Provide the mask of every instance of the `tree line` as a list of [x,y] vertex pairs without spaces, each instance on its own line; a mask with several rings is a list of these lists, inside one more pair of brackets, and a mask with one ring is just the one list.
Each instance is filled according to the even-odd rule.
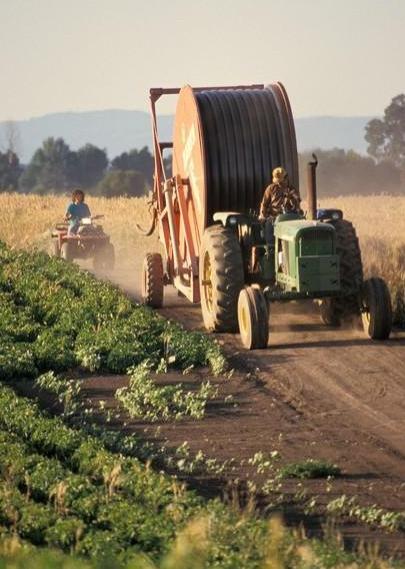
[[[316,153],[319,161],[319,165],[317,173],[320,195],[329,196],[342,195],[392,193],[396,194],[405,192],[405,95],[401,94],[393,98],[385,110],[382,118],[369,121],[365,129],[365,139],[368,144],[366,157],[351,150],[347,151],[338,148],[329,151],[317,150]],[[308,152],[300,155],[300,179],[305,180],[305,167],[312,153]]]
[[[404,170],[398,167],[391,161],[385,160],[377,161],[371,157],[358,154],[352,150],[347,151],[336,148],[326,151],[318,148],[314,151],[318,160],[317,177],[318,195],[322,197],[352,195],[366,195],[386,193],[393,194],[405,193],[405,181]],[[312,152],[306,152],[299,155],[299,175],[301,189],[307,186],[306,171],[307,164],[312,158]]]
[[120,195],[135,196],[141,196],[146,194],[152,186],[153,179],[154,163],[152,155],[147,147],[138,150],[134,149],[116,156],[113,160],[109,161],[106,151],[92,144],[87,144],[75,151],[61,138],[51,138],[45,140],[40,148],[36,150],[29,164],[25,166],[21,165],[16,151],[10,148],[4,152],[0,152],[0,189],[4,191],[20,191],[26,193],[37,193],[41,194],[52,193],[65,193],[73,188],[82,188],[95,195],[102,195],[108,197],[115,197]]
[[[123,153],[109,161],[106,151],[88,143],[77,150],[72,150],[62,138],[48,138],[34,154],[29,164],[25,166],[21,165],[15,148],[13,133],[11,131],[9,148],[4,152],[0,152],[0,191],[20,191],[30,193],[63,193],[75,187],[83,188],[93,194],[113,197],[121,195],[134,196],[141,196],[147,193],[152,186],[154,166],[153,156],[146,146],[140,150],[134,149]],[[365,139],[368,145],[366,157],[352,150],[346,151],[342,149],[316,150],[319,162],[318,179],[320,194],[326,196],[356,194],[391,193],[403,192],[405,188],[405,93],[393,98],[385,110],[383,118],[370,120],[365,129]],[[305,166],[310,158],[311,152],[300,154],[300,180],[305,181]],[[164,163],[169,171],[170,158]]]

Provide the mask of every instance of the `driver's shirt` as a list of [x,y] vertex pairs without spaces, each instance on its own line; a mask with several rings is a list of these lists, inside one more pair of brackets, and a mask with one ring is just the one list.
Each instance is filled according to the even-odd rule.
[[91,216],[90,210],[87,204],[83,202],[81,203],[73,203],[73,202],[69,204],[69,205],[65,214],[70,215],[69,224],[70,227],[74,227],[78,225],[83,218]]
[[298,192],[293,186],[282,186],[279,184],[271,183],[266,189],[264,193],[260,207],[260,211],[259,215],[265,219],[274,218],[285,210],[292,211],[300,211],[300,204],[301,200]]

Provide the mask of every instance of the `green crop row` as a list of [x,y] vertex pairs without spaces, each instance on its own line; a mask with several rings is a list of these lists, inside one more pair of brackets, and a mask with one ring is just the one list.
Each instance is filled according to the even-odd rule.
[[146,552],[156,558],[165,552],[176,532],[191,515],[195,515],[201,506],[201,501],[173,480],[144,466],[136,459],[109,452],[99,440],[80,431],[69,428],[60,419],[46,416],[31,402],[17,396],[8,388],[0,387],[0,524],[14,528],[21,537],[37,545],[47,545],[69,550],[74,547],[76,553],[94,556],[115,554],[126,558],[135,551]]
[[[118,466],[113,470],[103,485],[94,484],[86,476],[65,471],[58,461],[27,453],[13,444],[9,458],[15,459],[23,470],[10,468],[17,476],[15,481],[10,478],[3,479],[0,490],[0,519],[3,524],[14,529],[20,536],[34,544],[60,548],[66,551],[71,550],[78,554],[100,558],[111,556],[128,559],[137,551],[157,557],[165,551],[175,531],[175,521],[167,507],[161,511],[145,507],[145,503],[128,497],[120,486],[125,475],[121,476]],[[9,441],[3,440],[4,445]]]
[[[204,502],[174,479],[162,473],[157,473],[134,458],[109,451],[100,440],[80,430],[67,427],[60,418],[47,416],[33,401],[17,396],[12,389],[0,385],[0,534],[13,535],[35,546],[45,546],[96,559],[94,567],[104,566],[100,559],[110,560],[108,567],[170,568],[255,569],[270,567],[308,567],[305,558],[309,555],[319,569],[335,566],[331,561],[341,564],[352,559],[334,544],[307,542],[303,550],[302,539],[288,532],[280,525],[228,507],[217,500]],[[63,566],[65,560],[49,553],[49,564],[55,557],[55,564]],[[19,567],[19,556],[10,559],[10,567]],[[47,556],[38,553],[38,563]]]
[[74,265],[41,253],[16,252],[0,243],[0,374],[3,379],[37,376],[38,372],[51,370],[60,371],[79,366],[91,371],[104,370],[121,373],[147,359],[156,367],[169,365],[183,369],[193,366],[210,365],[214,373],[221,373],[225,367],[225,360],[217,343],[202,333],[184,331],[180,325],[165,320],[149,309],[133,302],[110,283],[102,282]]
[[114,555],[123,561],[139,550],[157,560],[167,552],[176,536],[186,522],[197,516],[208,520],[213,541],[209,551],[210,567],[234,567],[237,559],[240,567],[245,566],[243,560],[249,561],[249,567],[257,567],[264,554],[267,524],[252,518],[239,520],[240,528],[235,532],[235,525],[240,517],[218,501],[211,501],[206,504],[173,479],[161,473],[156,473],[136,459],[109,452],[99,440],[79,430],[67,427],[59,418],[47,416],[31,401],[17,396],[10,388],[0,387],[0,458],[2,483],[0,494],[0,524],[14,530],[21,538],[38,545],[47,545],[96,557]]

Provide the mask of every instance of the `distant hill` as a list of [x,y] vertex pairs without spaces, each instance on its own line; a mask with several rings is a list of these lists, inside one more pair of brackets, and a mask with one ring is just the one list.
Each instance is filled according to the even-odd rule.
[[[28,162],[34,152],[46,137],[63,137],[73,150],[89,142],[107,150],[108,156],[112,158],[124,151],[133,148],[140,148],[146,145],[151,147],[151,131],[149,114],[145,112],[129,110],[106,110],[102,111],[57,113],[15,122],[19,130],[21,141],[21,154],[22,162]],[[303,151],[318,147],[325,149],[336,147],[347,149],[351,148],[365,154],[364,127],[371,117],[310,117],[295,119],[299,151]],[[164,114],[160,118],[159,126],[162,139],[171,139],[172,117]],[[4,123],[0,123],[0,148],[5,142]]]
[[[47,137],[62,137],[74,150],[89,142],[101,148],[105,148],[110,158],[132,148],[141,148],[146,145],[151,147],[151,121],[148,113],[140,111],[122,110],[104,110],[106,111],[72,112],[50,114],[40,117],[15,122],[19,131],[21,142],[21,156],[22,162],[28,162],[35,151]],[[159,123],[162,136],[170,136],[172,127],[172,116],[162,116]],[[0,146],[4,145],[5,140],[4,131],[4,122],[0,123]]]

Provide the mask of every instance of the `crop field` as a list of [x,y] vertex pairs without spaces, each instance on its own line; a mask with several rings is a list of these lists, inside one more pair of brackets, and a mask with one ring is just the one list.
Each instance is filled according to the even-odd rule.
[[[405,323],[405,197],[382,195],[365,197],[353,196],[338,198],[319,198],[319,207],[334,207],[342,209],[346,218],[351,220],[355,225],[361,244],[364,268],[367,275],[379,275],[386,279],[390,287],[396,312],[395,316],[397,323]],[[135,231],[135,222],[145,227],[149,224],[147,200],[143,198],[120,198],[110,199],[89,197],[87,201],[93,214],[104,214],[103,226],[110,235],[115,246],[118,260],[118,270],[126,272],[122,281],[136,279],[144,255],[147,251],[160,250],[157,234],[147,239]],[[2,193],[0,197],[0,239],[13,247],[20,248],[49,250],[50,240],[50,228],[63,217],[69,198],[49,196],[30,196]]]
[[[134,566],[149,567],[166,557],[165,566],[188,567],[191,558],[201,566],[224,567],[263,567],[274,557],[288,563],[306,555],[323,555],[323,548],[342,561],[351,559],[335,545],[328,546],[293,537],[276,521],[270,526],[247,512],[240,513],[214,500],[204,502],[182,484],[140,462],[136,455],[147,458],[149,453],[136,438],[95,428],[87,408],[78,402],[79,379],[61,379],[60,373],[79,368],[84,372],[122,372],[129,367],[131,380],[117,395],[131,415],[152,421],[155,412],[161,419],[203,418],[206,401],[218,396],[217,390],[208,380],[194,392],[175,387],[154,387],[149,377],[152,371],[175,367],[184,371],[193,366],[210,366],[212,375],[225,373],[226,362],[217,343],[201,333],[184,332],[179,325],[167,322],[149,310],[135,305],[111,285],[99,281],[75,267],[41,253],[14,252],[3,244],[0,253],[1,264],[0,287],[1,294],[0,417],[0,523],[3,553],[17,550],[23,564],[34,548],[48,547],[79,556],[95,558],[97,564],[113,559],[114,564],[123,566],[143,555]],[[57,396],[62,406],[62,418],[46,415],[35,402],[15,393],[31,378],[38,389]],[[264,469],[269,468],[263,457],[255,460]],[[55,554],[55,563],[65,562]],[[144,390],[139,393],[139,378]],[[146,565],[145,554],[150,560]]]
[[[51,226],[62,217],[67,200],[62,198],[0,194],[0,339],[0,567],[122,567],[146,569],[329,567],[402,567],[405,524],[402,452],[403,448],[403,334],[398,330],[391,342],[372,348],[353,330],[321,330],[312,313],[294,306],[290,315],[276,310],[269,351],[247,356],[231,335],[210,336],[202,333],[199,309],[169,295],[167,307],[158,313],[136,303],[137,286],[130,287],[132,296],[78,266],[47,256]],[[356,226],[361,242],[366,273],[383,275],[391,287],[398,323],[404,322],[405,245],[405,198],[377,196],[368,198],[321,199],[321,207],[340,207]],[[92,212],[105,214],[104,226],[117,250],[117,271],[108,278],[121,284],[135,279],[144,252],[158,249],[157,238],[141,238],[134,230],[135,221],[147,225],[146,200],[88,198]],[[382,555],[367,543],[379,541]]]

